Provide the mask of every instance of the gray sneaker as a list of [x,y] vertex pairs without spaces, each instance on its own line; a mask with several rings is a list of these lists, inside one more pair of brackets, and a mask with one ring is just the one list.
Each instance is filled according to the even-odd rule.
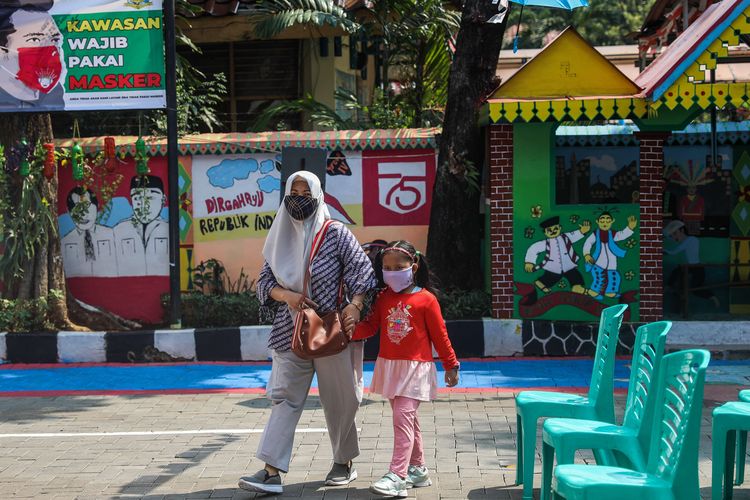
[[325,485],[330,486],[340,486],[348,484],[355,480],[358,477],[356,469],[353,468],[353,463],[347,464],[342,464],[334,463],[330,471],[326,477]]
[[271,493],[282,493],[283,489],[280,476],[279,474],[271,475],[263,468],[252,476],[246,477],[241,477],[238,484],[241,489],[252,492]]
[[388,472],[380,479],[371,485],[369,489],[370,492],[386,496],[398,498],[407,498],[408,495],[406,487],[406,481],[400,478],[395,474],[391,472]]
[[431,486],[432,482],[429,476],[428,469],[424,466],[418,466],[410,465],[408,469],[408,474],[406,478],[406,488],[417,488]]

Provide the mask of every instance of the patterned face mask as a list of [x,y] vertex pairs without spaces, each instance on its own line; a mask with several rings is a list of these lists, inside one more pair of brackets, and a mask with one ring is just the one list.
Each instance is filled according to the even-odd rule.
[[311,216],[316,210],[318,205],[317,200],[310,197],[298,195],[288,195],[284,197],[284,204],[287,211],[292,218],[301,221]]

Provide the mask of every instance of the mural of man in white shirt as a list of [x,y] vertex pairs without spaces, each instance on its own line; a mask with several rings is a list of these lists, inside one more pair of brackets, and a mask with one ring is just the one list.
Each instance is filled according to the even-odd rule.
[[118,250],[118,275],[124,276],[169,275],[168,222],[160,216],[166,201],[162,179],[158,177],[150,175],[132,177],[130,185],[130,194],[133,216],[123,220],[114,227],[114,232]]
[[[525,256],[525,264],[524,269],[528,274],[541,268],[545,271],[535,282],[536,287],[545,293],[549,293],[551,288],[565,278],[569,283],[573,292],[578,293],[585,293],[584,280],[578,268],[578,257],[573,248],[573,244],[583,238],[585,233],[591,229],[591,223],[584,220],[577,230],[563,234],[558,216],[541,221],[540,225],[547,239],[532,244],[528,249]],[[537,266],[536,261],[540,254],[544,255],[542,263]]]
[[93,276],[105,277],[117,275],[117,267],[115,239],[113,229],[97,223],[98,207],[98,200],[95,194],[89,189],[78,186],[69,191],[66,202],[69,214],[75,227],[60,240],[63,253],[63,263],[66,276],[70,277]]

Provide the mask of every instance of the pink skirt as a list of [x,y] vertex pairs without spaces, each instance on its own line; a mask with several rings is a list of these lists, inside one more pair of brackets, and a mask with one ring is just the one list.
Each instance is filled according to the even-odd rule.
[[437,397],[437,373],[434,362],[429,362],[406,360],[394,360],[378,357],[376,361],[370,391],[374,393],[379,394],[386,398],[391,399],[397,396],[407,397],[422,401],[431,401]]

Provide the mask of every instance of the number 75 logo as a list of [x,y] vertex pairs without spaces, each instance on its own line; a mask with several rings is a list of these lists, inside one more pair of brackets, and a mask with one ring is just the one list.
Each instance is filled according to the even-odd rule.
[[[415,154],[416,150],[410,150],[407,159],[392,158],[394,152],[390,149],[391,158],[363,158],[363,200],[364,222],[366,226],[379,225],[421,225],[428,224],[431,201],[431,194],[435,173],[435,153]],[[385,152],[376,152],[384,155]]]
[[380,205],[399,214],[406,214],[417,210],[426,203],[427,192],[426,166],[424,162],[416,163],[379,163],[378,168],[378,188]]

